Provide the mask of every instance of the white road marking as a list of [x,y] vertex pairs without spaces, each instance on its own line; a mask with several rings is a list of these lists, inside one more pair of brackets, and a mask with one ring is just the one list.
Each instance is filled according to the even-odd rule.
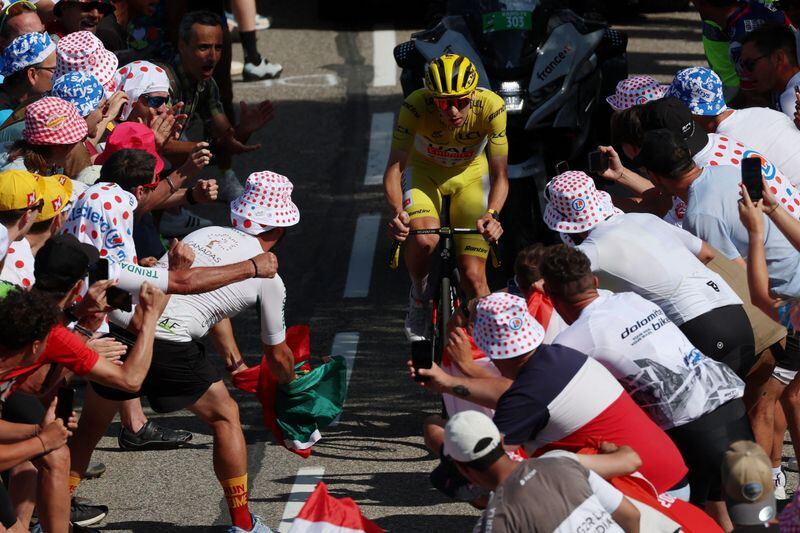
[[363,214],[358,216],[344,292],[344,298],[361,298],[368,297],[376,242],[381,218],[381,214]]
[[366,171],[364,181],[364,185],[378,185],[382,183],[384,171],[389,155],[390,151],[394,121],[394,113],[391,112],[373,113],[371,120],[371,124],[368,157]]
[[299,469],[287,501],[279,527],[279,533],[287,533],[291,528],[293,522],[302,508],[305,502],[312,493],[317,485],[321,480],[325,470],[324,467],[302,467]]
[[388,29],[375,29],[373,32],[373,62],[372,60],[374,74],[373,81],[373,86],[377,87],[390,86],[396,85],[397,78],[396,69],[396,64],[394,59],[393,52],[396,42],[395,30],[392,28]]
[[270,87],[280,85],[298,87],[329,87],[338,85],[340,80],[336,74],[329,73],[319,74],[299,75],[265,80],[254,83],[266,87]]
[[[349,388],[349,383],[354,365],[355,357],[357,353],[359,340],[359,332],[340,332],[335,335],[331,351],[331,355],[339,355],[344,357],[347,366],[346,381]],[[331,422],[330,427],[338,425],[341,414]]]

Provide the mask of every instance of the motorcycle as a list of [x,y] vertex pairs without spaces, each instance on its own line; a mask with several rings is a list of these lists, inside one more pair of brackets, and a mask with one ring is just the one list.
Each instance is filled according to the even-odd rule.
[[449,0],[444,17],[432,28],[413,34],[411,40],[400,44],[394,50],[395,61],[402,70],[401,83],[405,97],[421,86],[426,63],[445,53],[455,53],[469,57],[479,72],[479,86],[493,91],[505,100],[508,123],[509,158],[508,171],[510,186],[509,196],[502,213],[504,229],[503,264],[511,266],[517,251],[531,242],[551,241],[552,236],[541,221],[544,187],[549,176],[555,175],[559,162],[582,166],[578,161],[599,139],[606,140],[611,110],[599,100],[601,96],[612,93],[618,81],[627,77],[627,36],[610,28],[602,21],[585,19],[549,0]]

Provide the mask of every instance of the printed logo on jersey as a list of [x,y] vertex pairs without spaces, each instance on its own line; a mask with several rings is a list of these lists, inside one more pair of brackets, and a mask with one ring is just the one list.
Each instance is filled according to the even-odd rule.
[[518,331],[522,328],[523,324],[523,320],[519,317],[512,317],[508,324],[509,329],[513,331]]
[[111,249],[120,247],[124,245],[124,241],[119,231],[115,228],[110,228],[108,232],[104,235],[104,249]]
[[684,356],[684,361],[685,365],[689,368],[694,368],[702,361],[703,355],[700,351],[695,348],[691,352]]
[[578,199],[573,200],[571,204],[573,211],[577,212],[581,212],[586,208],[586,204],[585,200],[581,198],[576,198]]
[[620,339],[627,339],[629,336],[631,344],[636,344],[641,340],[670,322],[669,318],[665,316],[663,310],[657,308],[657,310],[629,325],[620,334]]
[[751,150],[747,150],[743,152],[742,158],[744,159],[752,157],[753,158],[758,158],[761,162],[761,170],[764,180],[772,180],[776,176],[777,172],[776,166],[767,160],[759,153],[755,151]]

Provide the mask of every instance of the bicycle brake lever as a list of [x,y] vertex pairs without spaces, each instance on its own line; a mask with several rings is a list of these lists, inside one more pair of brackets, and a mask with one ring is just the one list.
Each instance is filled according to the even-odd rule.
[[392,250],[391,248],[389,266],[391,269],[395,269],[399,266],[399,261],[401,242],[396,240],[392,243]]

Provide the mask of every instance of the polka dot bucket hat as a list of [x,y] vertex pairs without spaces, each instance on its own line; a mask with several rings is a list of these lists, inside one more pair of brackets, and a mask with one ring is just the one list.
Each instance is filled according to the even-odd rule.
[[54,78],[57,78],[69,72],[80,71],[92,74],[103,86],[107,93],[113,93],[116,89],[114,78],[118,65],[118,60],[115,54],[107,50],[101,41],[93,33],[86,31],[79,31],[67,35],[60,39],[57,45],[57,60]]
[[299,208],[290,200],[293,185],[288,178],[282,175],[268,171],[262,171],[251,174],[246,181],[244,194],[231,202],[231,221],[233,227],[255,236],[276,227],[288,227],[297,224],[300,218]]
[[476,344],[491,360],[509,359],[524,355],[536,349],[543,341],[545,332],[543,327],[529,313],[526,302],[523,298],[506,293],[493,293],[479,300],[476,306],[476,311],[473,326],[473,336]]
[[621,81],[617,84],[615,93],[605,99],[615,111],[620,111],[658,99],[663,98],[669,86],[660,84],[653,78],[649,76],[634,76]]
[[588,175],[579,171],[568,171],[553,178],[546,187],[545,196],[548,202],[543,217],[545,222],[550,229],[563,233],[581,233],[589,230],[610,216],[622,213],[614,207],[611,198],[607,193],[597,190],[593,181]]

